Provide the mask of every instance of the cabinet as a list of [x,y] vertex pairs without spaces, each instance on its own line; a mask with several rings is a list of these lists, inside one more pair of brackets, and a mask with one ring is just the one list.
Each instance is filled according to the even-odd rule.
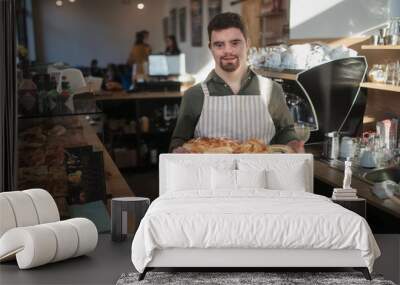
[[340,205],[345,208],[356,213],[357,214],[366,219],[367,218],[366,211],[366,200],[362,198],[357,198],[353,200],[348,200],[332,199],[333,202]]

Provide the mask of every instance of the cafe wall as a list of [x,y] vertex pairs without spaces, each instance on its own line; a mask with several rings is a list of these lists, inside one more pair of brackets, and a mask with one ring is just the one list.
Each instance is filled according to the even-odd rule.
[[150,32],[150,43],[155,52],[164,50],[164,41],[162,33],[162,26],[160,22],[166,1],[160,0],[145,1],[145,9],[137,10],[137,1],[81,0],[71,3],[64,1],[63,7],[57,7],[54,0],[33,1],[34,25],[37,57],[39,61],[48,62],[62,61],[74,65],[89,65],[92,58],[98,58],[100,66],[105,66],[109,63],[125,63],[134,40],[134,36],[137,31],[145,29]]
[[[207,27],[209,20],[208,8],[210,0],[200,0],[202,9],[202,33],[201,38],[202,44],[200,47],[192,46],[192,41],[191,22],[190,13],[191,1],[185,0],[168,0],[165,8],[163,17],[169,17],[171,13],[171,10],[176,9],[178,12],[180,8],[186,7],[186,40],[183,42],[179,35],[179,18],[177,22],[178,45],[182,52],[186,54],[186,69],[188,73],[192,73],[196,79],[197,82],[206,78],[207,74],[211,71],[214,66],[212,58],[208,48],[208,40]],[[232,12],[241,13],[241,4],[231,5],[232,0],[222,0],[221,11],[224,12]]]
[[290,38],[294,39],[305,38],[330,38],[351,36],[359,34],[367,31],[386,22],[390,16],[390,10],[395,11],[399,6],[396,0],[321,0],[317,1],[301,0],[292,0],[290,4]]

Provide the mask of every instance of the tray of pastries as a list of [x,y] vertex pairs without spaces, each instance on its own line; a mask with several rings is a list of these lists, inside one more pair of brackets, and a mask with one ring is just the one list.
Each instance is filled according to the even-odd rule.
[[267,145],[260,140],[256,139],[250,139],[246,141],[242,142],[226,138],[207,138],[204,137],[192,139],[185,143],[182,147],[191,153],[233,153],[295,153],[289,146],[285,145]]

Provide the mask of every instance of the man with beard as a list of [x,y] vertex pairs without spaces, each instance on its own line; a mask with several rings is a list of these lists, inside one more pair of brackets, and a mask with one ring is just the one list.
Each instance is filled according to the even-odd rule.
[[177,122],[170,145],[170,151],[177,153],[188,152],[181,146],[188,140],[199,137],[226,138],[242,141],[255,138],[261,140],[266,144],[287,144],[296,152],[304,152],[304,142],[298,140],[293,125],[293,120],[287,107],[281,86],[273,81],[254,73],[247,64],[247,53],[249,46],[249,42],[244,24],[238,14],[232,13],[223,13],[214,17],[208,25],[209,47],[215,62],[215,69],[211,71],[205,81],[194,86],[186,91],[183,97]]

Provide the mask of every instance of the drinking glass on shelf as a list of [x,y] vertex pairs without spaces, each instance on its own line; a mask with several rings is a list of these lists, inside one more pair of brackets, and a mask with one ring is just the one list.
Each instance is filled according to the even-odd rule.
[[399,81],[399,66],[398,68],[399,63],[397,62],[391,62],[393,63],[388,63],[386,66],[386,70],[385,83],[391,85],[397,85]]
[[310,137],[310,133],[311,129],[309,125],[305,123],[298,122],[294,124],[294,128],[296,133],[299,140],[306,142],[308,141]]
[[396,81],[395,83],[398,87],[400,84],[400,63],[398,60],[396,63]]
[[395,45],[399,44],[400,30],[400,17],[396,17],[392,18],[389,24],[388,33],[388,35],[390,39],[388,43],[390,45]]
[[385,83],[386,77],[386,66],[382,64],[374,64],[368,74],[368,79],[370,82],[379,83]]

